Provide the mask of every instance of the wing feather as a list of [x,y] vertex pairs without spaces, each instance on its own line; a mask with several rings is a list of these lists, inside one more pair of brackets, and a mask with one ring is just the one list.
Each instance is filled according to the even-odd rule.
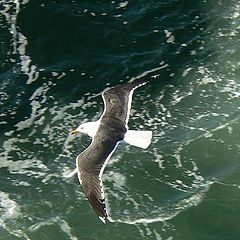
[[76,162],[78,173],[78,177],[81,184],[84,192],[89,202],[93,209],[102,221],[105,223],[108,221],[108,216],[105,201],[104,191],[101,176],[108,161],[116,148],[118,141],[116,140],[112,140],[108,139],[109,135],[108,133],[105,137],[101,135],[101,130],[94,138],[90,146],[83,152],[77,157]]
[[102,182],[99,177],[99,172],[97,176],[95,174],[91,172],[91,173],[84,171],[83,170],[80,174],[81,182],[83,189],[87,198],[93,209],[97,214],[100,217],[106,222],[107,222],[108,214],[107,215],[105,200]]

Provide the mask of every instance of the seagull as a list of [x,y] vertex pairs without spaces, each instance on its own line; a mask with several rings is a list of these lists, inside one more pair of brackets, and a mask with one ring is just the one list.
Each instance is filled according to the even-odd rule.
[[104,110],[101,116],[97,121],[84,123],[80,125],[74,130],[69,133],[74,134],[79,132],[89,135],[92,139],[90,145],[81,153],[76,157],[76,167],[79,181],[88,200],[93,209],[103,223],[107,223],[109,221],[106,206],[102,180],[102,175],[106,165],[111,156],[120,142],[124,141],[134,146],[145,149],[150,145],[152,136],[152,131],[134,130],[128,130],[128,123],[133,93],[135,89],[158,77],[159,75],[148,74],[153,73],[167,66],[166,64],[163,66],[159,67],[140,76],[127,83],[117,85],[106,89],[101,93],[104,104]]

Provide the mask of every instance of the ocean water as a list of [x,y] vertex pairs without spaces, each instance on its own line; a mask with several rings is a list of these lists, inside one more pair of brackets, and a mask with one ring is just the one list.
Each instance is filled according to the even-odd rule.
[[[0,240],[98,240],[144,239],[157,240],[240,240],[240,43],[240,4],[238,0],[158,0],[106,1],[0,0],[0,213]],[[161,73],[159,79],[136,90],[134,94],[129,125],[130,129],[145,129],[153,131],[153,141],[147,151],[123,144],[117,148],[105,170],[103,178],[111,222],[105,225],[100,222],[85,198],[76,176],[68,177],[75,167],[75,157],[89,145],[90,139],[85,135],[69,136],[69,132],[81,123],[97,119],[103,110],[103,104],[100,93],[107,87],[115,85],[154,69],[164,64],[168,65]]]

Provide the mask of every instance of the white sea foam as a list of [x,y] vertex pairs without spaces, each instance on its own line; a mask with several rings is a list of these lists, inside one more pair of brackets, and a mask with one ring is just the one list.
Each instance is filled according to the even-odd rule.
[[[188,208],[193,207],[199,205],[202,201],[204,197],[210,186],[211,185],[206,185],[204,189],[203,189],[197,193],[192,195],[191,197],[184,199],[180,201],[174,205],[170,206],[165,209],[160,207],[159,209],[152,212],[151,213],[151,217],[142,218],[134,219],[136,220],[124,219],[119,219],[109,218],[111,222],[119,222],[132,225],[141,224],[149,224],[157,222],[165,222],[175,217],[180,213],[187,210]],[[156,215],[155,216],[155,217],[152,216]]]
[[166,34],[167,42],[167,43],[171,43],[174,44],[175,42],[175,37],[172,33],[172,32],[168,30],[164,30],[165,34]]
[[20,210],[20,207],[16,201],[12,200],[9,193],[4,192],[0,191],[0,215],[1,215],[0,219],[0,223],[1,227],[7,231],[12,235],[18,237],[25,237],[27,240],[28,238],[24,232],[20,229],[12,229],[12,228],[8,226],[8,222],[12,221],[16,221],[17,218],[22,214]]
[[[140,226],[145,230],[140,233],[145,237],[154,233],[155,239],[161,239],[161,234],[147,226],[156,222],[166,222],[191,207],[196,206],[203,201],[212,183],[207,180],[206,174],[200,160],[189,152],[192,146],[205,138],[210,141],[222,141],[215,136],[222,130],[227,129],[227,133],[234,134],[233,125],[238,123],[239,119],[236,114],[239,109],[237,102],[240,90],[239,83],[235,77],[234,70],[240,63],[233,62],[229,63],[229,72],[232,76],[217,73],[222,67],[221,57],[213,65],[196,62],[190,64],[179,70],[180,74],[168,72],[174,81],[160,84],[157,92],[150,95],[146,94],[148,87],[144,89],[139,88],[134,95],[132,113],[130,122],[135,129],[148,129],[154,131],[153,141],[150,149],[140,155],[134,148],[124,145],[120,146],[109,163],[104,178],[108,195],[119,201],[112,201],[109,206],[113,222],[118,222]],[[63,176],[68,178],[71,169],[75,166],[75,157],[84,147],[85,142],[80,138],[74,141],[67,135],[69,130],[82,122],[91,120],[95,112],[99,113],[102,102],[98,94],[89,93],[80,99],[63,104],[57,99],[53,99],[49,91],[53,86],[51,78],[48,83],[38,84],[29,100],[30,114],[19,119],[14,127],[4,133],[5,140],[1,149],[1,155],[0,168],[5,168],[14,179],[10,179],[11,183],[21,186],[30,187],[32,182],[28,179],[40,179],[41,183],[48,184],[52,182],[61,181]],[[7,20],[12,38],[12,52],[19,55],[20,67],[22,72],[28,76],[27,84],[31,84],[39,79],[40,70],[34,65],[26,50],[28,39],[16,27],[16,19],[22,4],[28,3],[28,1],[13,1],[13,5],[9,5],[4,1],[0,1],[4,7],[1,12]],[[144,190],[161,184],[177,191],[181,194],[186,194],[183,199],[179,199],[170,206],[162,206],[157,197]],[[0,192],[1,215],[1,225],[5,227],[5,220],[13,218],[19,218],[20,206],[11,198],[11,194]],[[236,38],[239,31],[237,20],[239,16],[239,7],[235,7],[231,13],[227,13],[226,19],[231,20],[229,29],[218,29],[211,34],[214,41],[228,37]],[[31,226],[28,230],[35,231],[45,225],[57,224],[60,230],[73,240],[77,239],[67,221],[59,216],[57,218],[47,218]],[[143,189],[130,184],[139,172],[141,177],[141,185],[147,186]],[[63,79],[68,72],[52,72],[52,79]],[[167,30],[166,35],[167,43],[178,43],[171,32]],[[13,108],[7,112],[2,113],[1,117],[8,116],[17,117],[17,109]],[[5,101],[11,96],[1,89],[1,99]],[[43,159],[42,154],[45,150],[51,155],[50,159]],[[135,151],[135,155],[129,155],[131,161],[125,166],[126,161],[125,156]],[[227,57],[237,53],[231,49],[225,51]],[[120,3],[122,9],[128,7],[128,1]],[[197,57],[200,51],[192,49],[193,57]],[[190,44],[186,42],[181,44],[182,48],[186,49]],[[239,188],[239,184],[232,183],[227,186]],[[153,172],[159,168],[159,175],[153,177]],[[178,171],[176,175],[169,172],[169,168]],[[203,41],[201,47],[204,51],[207,41]],[[52,174],[50,169],[53,165],[57,166]],[[22,181],[18,181],[17,174],[21,175]],[[192,159],[185,159],[185,154],[189,155]],[[117,204],[125,201],[125,207]],[[231,105],[236,103],[236,107],[232,110]],[[113,185],[113,189],[109,189],[109,183]],[[28,217],[27,212],[23,212],[24,217]],[[17,8],[10,14],[12,7]],[[34,147],[26,149],[32,143]],[[118,217],[120,212],[123,212],[123,216]],[[24,94],[20,91],[19,98]],[[8,123],[1,120],[1,124]],[[9,84],[5,78],[5,84]],[[136,214],[142,211],[142,215]],[[229,144],[228,149],[233,145]],[[87,74],[82,72],[82,76]]]
[[27,38],[18,30],[17,23],[17,19],[22,5],[26,4],[30,1],[28,0],[21,1],[17,0],[15,1],[0,1],[1,6],[3,6],[3,10],[1,10],[1,15],[2,13],[5,17],[9,25],[9,32],[11,33],[12,37],[12,53],[18,55],[20,60],[21,71],[28,76],[27,82],[25,83],[30,84],[38,79],[39,75],[39,73],[36,66],[32,63],[32,61],[30,57],[26,52],[26,48],[28,44]]
[[63,219],[57,216],[58,217],[49,218],[41,222],[37,223],[34,224],[29,227],[29,229],[31,232],[35,232],[36,231],[40,228],[46,226],[55,225],[55,224],[59,226],[60,230],[68,236],[70,240],[75,240],[79,239],[72,233],[72,230],[68,223]]
[[10,218],[16,218],[18,216],[19,212],[19,208],[17,203],[10,198],[8,193],[2,192],[0,190],[0,198],[1,216],[1,220],[5,221]]

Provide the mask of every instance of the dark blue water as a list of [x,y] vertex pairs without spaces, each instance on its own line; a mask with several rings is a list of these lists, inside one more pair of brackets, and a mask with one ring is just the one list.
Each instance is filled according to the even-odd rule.
[[[193,2],[188,0],[130,1],[78,1],[0,0],[0,181],[0,240],[99,239],[212,240],[238,240],[240,236],[240,133],[240,37],[240,3],[236,0],[201,0]],[[67,134],[82,122],[95,120],[101,115],[103,104],[100,93],[108,86],[112,86],[164,65],[168,65],[161,73],[159,80],[138,89],[134,95],[129,125],[131,129],[145,129],[153,131],[153,142],[146,151],[121,143],[105,170],[103,177],[108,206],[112,222],[106,225],[101,223],[90,207],[75,176],[68,177],[75,167],[75,157],[88,146],[90,139],[83,135],[72,137]]]

